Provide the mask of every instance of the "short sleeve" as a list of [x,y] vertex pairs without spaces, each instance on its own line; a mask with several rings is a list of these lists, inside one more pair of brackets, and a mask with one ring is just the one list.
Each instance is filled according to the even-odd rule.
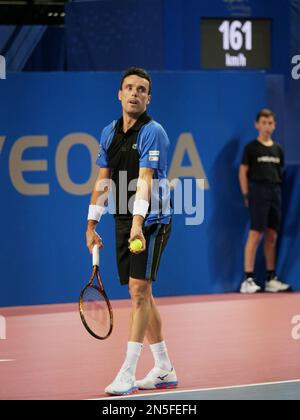
[[108,168],[109,167],[107,155],[106,144],[108,142],[104,141],[106,140],[105,129],[104,129],[101,134],[100,141],[97,158],[96,160],[96,164],[100,167],[104,168]]
[[145,130],[141,133],[141,137],[139,140],[140,164],[140,168],[144,167],[148,168],[159,169],[165,169],[167,166],[167,156],[169,144],[169,140],[167,135],[165,131],[162,126],[154,122],[145,127]]
[[250,154],[249,147],[247,144],[244,149],[242,158],[241,163],[241,164],[250,166]]

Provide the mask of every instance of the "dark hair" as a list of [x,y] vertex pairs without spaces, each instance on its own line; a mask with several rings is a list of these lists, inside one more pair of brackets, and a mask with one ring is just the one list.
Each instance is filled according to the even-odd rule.
[[273,117],[276,122],[276,114],[272,111],[269,109],[265,109],[267,108],[263,109],[257,114],[256,118],[256,122],[259,122],[260,118],[263,117],[270,118],[268,117]]
[[136,75],[144,79],[148,80],[149,84],[149,94],[151,93],[152,83],[151,78],[147,71],[141,68],[137,68],[134,67],[127,69],[123,74],[120,86],[120,90],[122,90],[122,86],[125,78],[132,75]]

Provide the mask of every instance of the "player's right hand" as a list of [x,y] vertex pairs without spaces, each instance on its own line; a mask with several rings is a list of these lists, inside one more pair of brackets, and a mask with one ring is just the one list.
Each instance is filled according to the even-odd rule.
[[96,245],[100,246],[99,247],[99,248],[103,248],[103,244],[102,239],[95,230],[96,229],[87,229],[86,234],[86,244],[89,250],[90,254],[94,253],[93,252],[93,247]]

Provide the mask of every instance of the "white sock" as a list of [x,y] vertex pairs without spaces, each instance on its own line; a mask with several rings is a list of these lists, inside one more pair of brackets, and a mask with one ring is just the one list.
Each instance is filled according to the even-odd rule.
[[160,368],[164,370],[171,371],[172,367],[172,365],[169,358],[165,341],[161,341],[163,342],[152,344],[150,346],[151,350],[154,357],[155,362],[155,366]]
[[142,349],[143,345],[142,343],[134,342],[128,342],[127,349],[126,357],[124,362],[121,368],[120,373],[126,373],[126,375],[131,376],[135,376],[136,369],[138,360],[140,356]]

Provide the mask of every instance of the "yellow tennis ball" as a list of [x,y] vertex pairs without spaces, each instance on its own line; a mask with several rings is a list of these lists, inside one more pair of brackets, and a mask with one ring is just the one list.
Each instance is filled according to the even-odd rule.
[[138,251],[142,248],[143,244],[142,246],[142,241],[140,239],[136,239],[130,242],[130,249],[134,251]]

